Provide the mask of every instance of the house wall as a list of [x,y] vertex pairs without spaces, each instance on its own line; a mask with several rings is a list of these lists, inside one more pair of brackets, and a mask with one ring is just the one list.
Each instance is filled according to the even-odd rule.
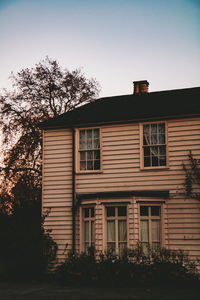
[[[142,190],[170,190],[170,199],[159,199],[163,201],[163,245],[169,248],[178,249],[189,250],[192,257],[200,256],[200,202],[194,199],[187,199],[184,194],[184,189],[183,185],[184,179],[183,162],[188,163],[188,154],[191,149],[194,155],[200,156],[200,118],[193,118],[189,119],[176,119],[167,121],[168,143],[168,167],[163,169],[156,169],[142,170],[140,167],[141,156],[140,133],[140,127],[139,123],[123,125],[112,125],[102,126],[102,173],[95,174],[76,174],[76,193],[83,193],[113,191]],[[71,245],[71,193],[72,147],[71,134],[69,130],[49,130],[44,133],[44,167],[43,202],[44,208],[52,207],[50,214],[46,221],[46,225],[53,229],[52,234],[59,245],[59,254],[61,259],[65,243],[67,242]],[[129,238],[130,246],[134,247],[138,239],[139,235],[138,202],[146,200],[141,198],[131,197],[128,204],[129,220]],[[104,228],[103,223],[103,213],[104,205],[100,199],[94,199],[96,205],[96,240],[99,251],[103,249],[102,245],[104,244],[103,237]],[[80,247],[79,235],[77,234],[76,246]],[[77,233],[81,224],[77,216]],[[145,201],[159,200],[150,198]],[[116,201],[116,199],[108,199],[108,201]]]
[[45,130],[43,134],[43,206],[43,213],[49,212],[49,213],[45,220],[45,228],[52,230],[51,234],[58,246],[58,256],[59,260],[63,260],[66,256],[66,250],[72,249],[72,135],[70,129],[64,129],[60,130]]

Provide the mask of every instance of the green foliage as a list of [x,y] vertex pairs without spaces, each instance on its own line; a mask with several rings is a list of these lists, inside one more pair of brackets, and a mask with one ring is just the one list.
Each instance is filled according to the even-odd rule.
[[200,201],[200,192],[198,192],[198,191],[200,187],[200,159],[195,158],[192,153],[191,150],[188,156],[189,160],[189,165],[183,164],[183,167],[185,171],[185,180],[184,184],[185,188],[185,192],[187,196],[198,200]]
[[57,268],[54,275],[57,282],[67,285],[83,285],[103,287],[103,286],[112,287],[131,287],[135,286],[166,285],[181,284],[185,283],[190,284],[199,284],[199,276],[195,264],[189,260],[187,254],[179,250],[160,249],[150,258],[148,255],[145,259],[145,255],[142,252],[139,244],[134,250],[128,251],[126,255],[122,258],[101,254],[95,262],[94,254],[90,255],[82,254],[69,255],[66,261]]
[[0,217],[0,240],[1,244],[0,251],[0,280],[24,280],[42,278],[48,271],[48,267],[55,258],[56,254],[57,246],[53,241],[48,232],[45,231],[43,225],[44,217],[41,218],[40,207],[39,203],[26,203],[23,207],[16,206],[13,211],[13,213],[9,215],[1,212]]

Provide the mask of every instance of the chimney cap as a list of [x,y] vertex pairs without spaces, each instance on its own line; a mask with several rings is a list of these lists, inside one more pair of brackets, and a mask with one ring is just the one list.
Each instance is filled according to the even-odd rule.
[[133,81],[134,84],[145,84],[149,86],[149,82],[146,80],[140,80],[138,81]]

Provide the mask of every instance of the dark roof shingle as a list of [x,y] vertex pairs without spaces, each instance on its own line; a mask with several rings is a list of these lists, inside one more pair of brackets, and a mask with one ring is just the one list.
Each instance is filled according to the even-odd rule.
[[74,126],[80,126],[86,124],[92,124],[116,122],[132,121],[133,122],[138,120],[166,118],[177,116],[200,114],[200,87],[190,88],[147,93],[143,94],[135,94],[100,98],[94,102],[84,105],[72,111],[63,114],[55,118],[49,119],[39,124],[40,127],[45,128],[67,127]]

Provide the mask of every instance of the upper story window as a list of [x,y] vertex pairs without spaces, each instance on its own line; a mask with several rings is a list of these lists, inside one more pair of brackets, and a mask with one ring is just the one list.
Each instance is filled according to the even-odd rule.
[[80,171],[88,171],[99,170],[101,169],[100,154],[100,129],[98,128],[93,128],[91,129],[83,129],[79,130],[79,167]]
[[165,123],[153,123],[151,124],[144,124],[143,127],[143,166],[145,167],[149,167],[166,166],[166,134]]

